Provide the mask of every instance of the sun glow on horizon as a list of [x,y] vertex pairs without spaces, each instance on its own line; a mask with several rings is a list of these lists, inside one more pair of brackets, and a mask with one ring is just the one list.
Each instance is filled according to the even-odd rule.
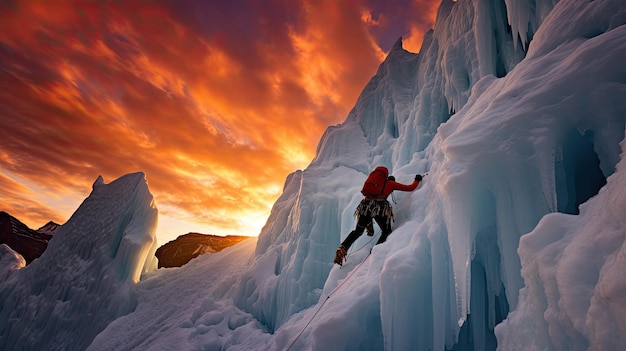
[[[325,128],[343,121],[385,55],[381,48],[387,37],[401,35],[383,13],[405,13],[397,9],[408,4],[385,4],[380,9],[363,3],[297,2],[266,8],[250,3],[250,12],[224,6],[219,2],[192,2],[183,6],[173,1],[141,4],[60,2],[18,2],[0,9],[0,106],[0,184],[3,209],[35,229],[51,220],[63,225],[89,193],[94,180],[101,174],[107,183],[131,172],[144,171],[160,212],[157,233],[160,241],[193,231],[219,235],[258,235],[289,174],[310,164]],[[420,27],[405,17],[401,31],[412,27],[407,45],[420,35]]]

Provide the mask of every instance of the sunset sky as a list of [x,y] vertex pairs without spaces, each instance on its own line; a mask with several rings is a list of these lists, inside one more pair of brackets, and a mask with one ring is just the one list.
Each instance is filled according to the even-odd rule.
[[189,232],[224,235],[258,235],[289,173],[304,168],[312,161],[318,141],[327,126],[343,122],[361,91],[396,40],[402,36],[405,49],[418,53],[424,33],[433,25],[439,1],[425,0],[372,1],[360,0],[263,1],[247,0],[77,1],[57,0],[51,1],[6,0],[0,1],[0,210],[8,212],[35,230],[51,220],[63,225],[91,191],[92,183],[102,174],[106,184],[127,173],[144,171],[159,210],[158,245]]

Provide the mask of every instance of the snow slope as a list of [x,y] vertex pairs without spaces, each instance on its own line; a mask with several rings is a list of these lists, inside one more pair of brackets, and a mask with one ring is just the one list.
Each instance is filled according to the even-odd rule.
[[248,268],[248,263],[253,256],[256,242],[256,238],[249,238],[240,243],[214,254],[201,255],[180,268],[159,269],[146,274],[136,288],[139,303],[133,313],[119,318],[94,340],[88,350],[196,350],[200,349],[209,350],[229,349],[250,350],[260,346],[271,337],[266,330],[253,316],[237,309],[228,297],[238,276]]
[[[290,175],[256,243],[248,240],[217,254],[198,258],[184,267],[145,273],[140,283],[133,279],[120,286],[96,286],[94,300],[99,294],[125,308],[116,314],[86,301],[81,292],[62,297],[82,307],[65,314],[65,319],[39,317],[35,328],[54,330],[88,323],[83,311],[107,311],[90,334],[66,334],[58,349],[88,346],[93,350],[159,349],[196,350],[496,350],[604,350],[622,346],[626,328],[626,316],[623,311],[626,283],[618,274],[623,265],[625,180],[626,80],[626,2],[613,0],[507,1],[443,0],[434,30],[427,34],[420,54],[405,52],[399,40],[362,93],[344,123],[326,129],[310,167]],[[359,191],[365,176],[377,165],[386,165],[400,182],[409,183],[416,173],[429,173],[415,192],[396,194],[394,231],[385,244],[372,246],[374,238],[364,236],[355,243],[343,268],[331,265],[335,249],[354,227],[353,211],[361,198]],[[0,285],[2,301],[14,290],[22,291],[10,304],[23,313],[34,313],[29,302],[52,301],[17,286],[35,268],[7,269],[9,281]],[[16,316],[0,309],[0,345],[21,346],[12,335],[25,335],[32,325],[25,321],[9,327],[6,319]],[[81,275],[115,276],[126,268],[143,269],[143,259],[115,266],[108,259],[105,265],[78,264],[90,268]],[[97,212],[79,212],[74,216],[87,224]],[[78,249],[91,247],[93,238],[76,238]],[[57,242],[61,234],[82,231],[68,227],[54,236]],[[98,243],[93,252],[111,252]],[[133,205],[145,209],[148,197]],[[152,244],[146,239],[142,247],[149,252]],[[113,194],[102,203],[116,203]],[[55,246],[49,256],[60,257]]]

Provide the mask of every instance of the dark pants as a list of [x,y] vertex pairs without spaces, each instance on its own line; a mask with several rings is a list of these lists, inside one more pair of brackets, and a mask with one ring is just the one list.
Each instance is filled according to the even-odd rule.
[[[347,251],[353,243],[362,235],[367,225],[372,221],[372,217],[368,215],[360,215],[358,219],[356,227],[341,244]],[[377,243],[378,244],[385,242],[387,238],[392,232],[391,225],[391,221],[387,217],[379,215],[374,217],[373,218],[381,229],[382,233],[380,238]]]

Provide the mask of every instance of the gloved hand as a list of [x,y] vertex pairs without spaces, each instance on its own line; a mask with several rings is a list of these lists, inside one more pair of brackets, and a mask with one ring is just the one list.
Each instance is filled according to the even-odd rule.
[[415,179],[416,181],[421,182],[423,178],[422,175],[418,174],[415,176]]

